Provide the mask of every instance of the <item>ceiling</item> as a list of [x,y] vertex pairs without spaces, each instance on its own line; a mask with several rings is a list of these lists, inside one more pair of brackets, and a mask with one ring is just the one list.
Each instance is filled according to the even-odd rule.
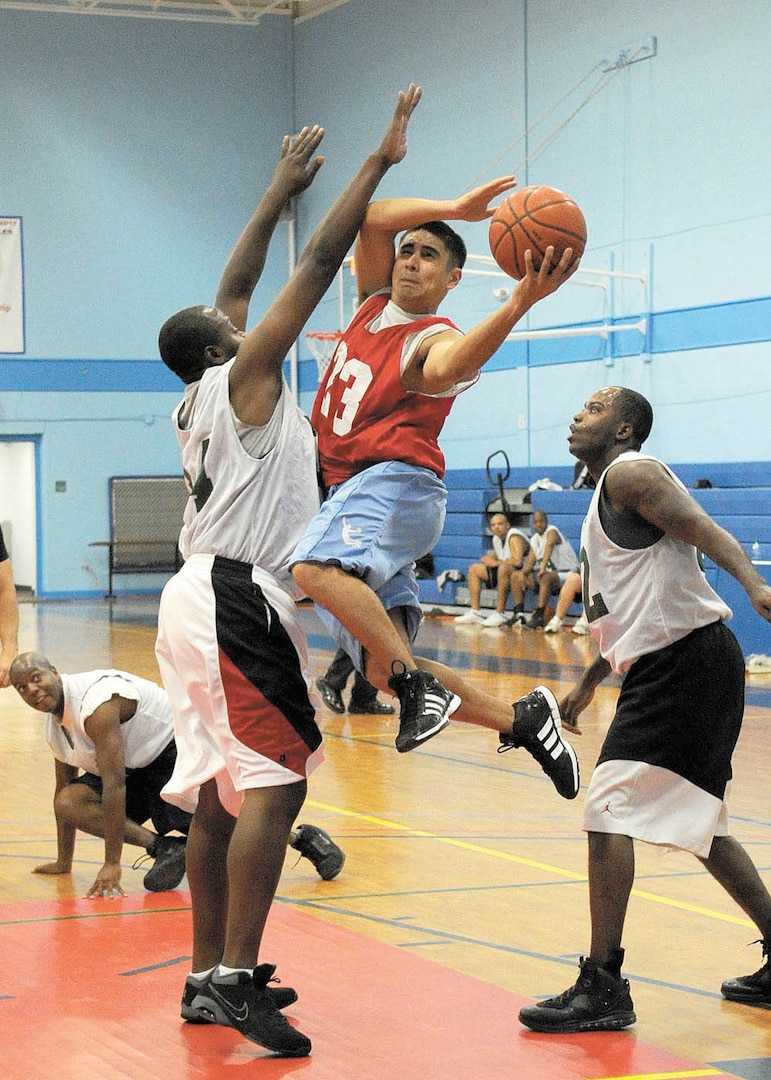
[[64,14],[114,16],[173,20],[190,22],[223,23],[247,27],[254,27],[262,17],[278,15],[292,18],[292,23],[299,23],[346,3],[351,0],[0,0],[0,9],[33,10]]

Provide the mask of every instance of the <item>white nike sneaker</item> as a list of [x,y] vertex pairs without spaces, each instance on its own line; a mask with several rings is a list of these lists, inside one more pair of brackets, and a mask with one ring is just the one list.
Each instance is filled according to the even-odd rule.
[[559,617],[555,615],[552,618],[544,628],[544,633],[557,633],[562,629],[563,623]]
[[454,621],[459,624],[474,625],[482,625],[485,618],[481,611],[472,609],[464,614],[456,617]]
[[485,627],[496,628],[504,625],[508,622],[506,618],[501,612],[495,611],[482,620],[482,625]]

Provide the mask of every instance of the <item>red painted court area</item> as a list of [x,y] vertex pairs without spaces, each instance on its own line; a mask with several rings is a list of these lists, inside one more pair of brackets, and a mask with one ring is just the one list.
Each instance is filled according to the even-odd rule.
[[0,905],[0,945],[3,961],[0,983],[1,1077],[5,1080],[71,1080],[114,1078],[153,1080],[271,1080],[302,1072],[313,1080],[601,1080],[612,1078],[646,1080],[729,1075],[643,1044],[630,1032],[553,1037],[529,1032],[518,1023],[517,1012],[527,999],[280,904],[274,905],[262,960],[276,962],[283,982],[298,989],[299,1001],[286,1012],[313,1041],[313,1055],[306,1059],[275,1059],[230,1028],[182,1023],[178,1002],[189,966],[190,928],[189,895],[178,893],[132,895],[116,901],[61,900]]

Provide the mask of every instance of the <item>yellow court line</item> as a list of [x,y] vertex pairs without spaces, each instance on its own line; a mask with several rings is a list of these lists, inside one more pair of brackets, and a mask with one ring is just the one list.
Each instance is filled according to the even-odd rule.
[[[563,877],[579,881],[588,881],[587,875],[578,873],[546,863],[526,858],[480,845],[450,837],[443,837],[428,831],[415,829],[400,823],[308,799],[306,804],[325,811],[396,831],[408,833],[413,836],[427,838],[443,844],[483,854],[498,859],[537,869]],[[729,923],[753,927],[751,920],[718,912],[710,909],[632,888],[632,895],[636,897]],[[693,1074],[696,1075],[722,1075],[719,1073]],[[635,1076],[623,1080],[639,1080]]]
[[650,1073],[633,1075],[628,1075],[612,1078],[607,1077],[599,1078],[595,1080],[681,1080],[681,1078],[688,1078],[712,1076],[727,1076],[723,1071],[710,1068],[699,1068],[701,1069],[674,1072],[656,1073]]

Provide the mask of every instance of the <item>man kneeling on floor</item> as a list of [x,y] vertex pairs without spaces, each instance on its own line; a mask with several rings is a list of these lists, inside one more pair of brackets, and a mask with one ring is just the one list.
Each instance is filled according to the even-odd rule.
[[[71,873],[76,829],[105,839],[105,860],[87,896],[123,895],[121,857],[124,843],[144,848],[139,864],[149,856],[155,861],[144,877],[144,887],[151,892],[176,889],[185,874],[185,846],[191,815],[161,799],[160,791],[171,775],[176,758],[171,709],[165,691],[155,683],[126,672],[111,669],[61,675],[47,658],[35,652],[20,653],[11,666],[10,681],[26,703],[38,711],[48,714],[45,736],[55,758],[54,810],[57,826],[57,861],[35,867],[34,872],[44,874]],[[313,825],[299,825],[292,833],[289,845],[310,860],[325,881],[337,876],[346,857],[325,832]],[[156,831],[144,826],[149,820]]]

